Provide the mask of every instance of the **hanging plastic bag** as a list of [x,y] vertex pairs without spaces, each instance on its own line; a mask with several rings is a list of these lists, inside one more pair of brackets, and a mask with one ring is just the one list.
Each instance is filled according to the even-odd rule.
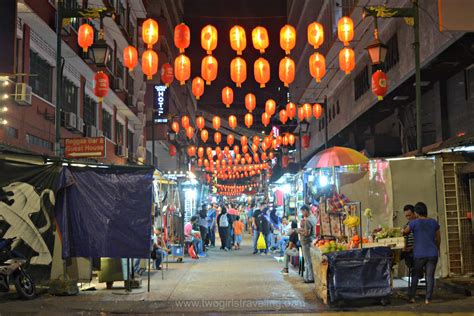
[[188,249],[188,254],[189,254],[191,258],[196,259],[198,259],[198,256],[197,256],[193,245],[190,245]]
[[264,236],[262,232],[261,231],[257,241],[257,249],[260,250],[265,250],[267,248]]

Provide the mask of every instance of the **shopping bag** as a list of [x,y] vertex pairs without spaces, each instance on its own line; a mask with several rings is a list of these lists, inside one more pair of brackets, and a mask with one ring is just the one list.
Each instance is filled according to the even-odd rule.
[[193,245],[190,245],[188,249],[188,254],[189,254],[191,258],[195,259],[199,258],[197,256]]
[[265,250],[267,248],[266,245],[265,239],[263,233],[260,232],[260,234],[257,241],[257,249],[260,250]]

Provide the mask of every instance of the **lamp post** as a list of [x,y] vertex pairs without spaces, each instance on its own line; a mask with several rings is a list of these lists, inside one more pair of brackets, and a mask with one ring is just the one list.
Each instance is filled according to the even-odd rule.
[[375,29],[374,35],[375,37],[375,42],[366,48],[373,64],[378,64],[384,62],[387,49],[378,39],[378,31],[377,18],[382,18],[403,17],[409,25],[413,26],[414,30],[414,39],[415,69],[416,117],[416,132],[417,154],[422,155],[421,104],[421,78],[420,55],[419,28],[419,13],[418,0],[413,0],[413,6],[410,8],[390,8],[378,6],[379,7],[364,7],[364,16],[367,15],[374,17]]
[[104,67],[110,57],[110,49],[105,42],[103,30],[103,18],[107,16],[113,16],[114,9],[100,8],[89,9],[83,8],[64,8],[64,0],[58,0],[57,4],[56,23],[56,96],[55,119],[55,152],[57,156],[61,156],[61,147],[60,143],[61,137],[61,104],[62,82],[62,69],[61,65],[62,55],[62,45],[61,31],[63,27],[63,19],[68,18],[100,18],[100,28],[99,39],[97,43],[91,46],[91,50],[93,61],[99,67]]

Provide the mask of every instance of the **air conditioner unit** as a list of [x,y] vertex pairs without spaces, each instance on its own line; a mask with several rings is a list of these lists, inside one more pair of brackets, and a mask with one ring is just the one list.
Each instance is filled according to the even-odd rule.
[[122,78],[115,78],[115,90],[119,91],[123,91],[124,89],[124,82]]
[[77,119],[76,130],[77,132],[82,134],[83,132],[84,134],[84,122],[82,118],[78,116],[77,115]]
[[62,124],[65,128],[70,129],[76,129],[77,125],[77,118],[75,113],[71,112],[62,112],[61,115],[62,120]]
[[30,86],[25,83],[16,83],[15,90],[15,102],[16,102],[21,105],[31,105],[32,99],[32,90],[31,86]]
[[89,137],[97,137],[97,130],[95,126],[91,125],[87,125],[86,128],[86,136]]

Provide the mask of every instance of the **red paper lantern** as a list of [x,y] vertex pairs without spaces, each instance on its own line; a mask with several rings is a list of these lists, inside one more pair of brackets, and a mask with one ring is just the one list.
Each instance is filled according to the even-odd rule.
[[179,49],[180,53],[184,53],[184,50],[189,47],[190,43],[190,31],[189,27],[185,24],[184,23],[180,23],[175,27],[174,34],[174,42],[175,46]]
[[201,140],[205,143],[207,142],[209,135],[207,130],[206,129],[202,129],[204,130],[201,130],[200,137],[201,135]]
[[280,46],[285,52],[286,55],[290,54],[290,51],[295,47],[296,41],[296,31],[294,27],[290,25],[286,24],[288,25],[283,26],[280,31]]
[[280,61],[279,66],[279,79],[283,82],[285,87],[287,87],[294,81],[295,77],[295,63],[292,59],[287,56]]
[[288,142],[290,146],[293,146],[295,143],[295,135],[294,135],[290,133],[289,135],[288,133]]
[[94,94],[99,98],[99,102],[102,102],[103,98],[108,95],[109,87],[109,79],[107,75],[103,72],[99,71],[95,74],[93,84],[94,82]]
[[234,145],[233,150],[236,156],[237,154],[238,156],[240,149],[238,145]]
[[317,103],[313,105],[313,114],[316,119],[318,119],[322,116],[323,112],[323,110],[322,106],[318,103]]
[[212,51],[217,47],[218,35],[217,30],[214,26],[210,25],[206,25],[201,31],[201,44],[202,48],[206,51],[208,55],[212,54]]
[[237,119],[235,115],[230,115],[228,119],[229,126],[233,129],[235,129],[237,126]]
[[255,109],[256,105],[256,98],[254,94],[250,93],[249,93],[245,95],[245,106],[246,108],[250,113]]
[[221,94],[222,101],[226,106],[228,109],[233,102],[234,100],[234,95],[233,90],[229,87],[227,86],[223,88]]
[[383,98],[386,94],[388,90],[388,82],[386,74],[380,70],[377,70],[372,76],[372,91],[378,98],[378,100],[383,100]]
[[308,121],[310,120],[313,113],[311,104],[307,103],[306,103],[302,105],[303,110],[305,119]]
[[234,83],[235,82],[237,87],[241,87],[241,84],[246,80],[247,76],[247,70],[246,63],[244,59],[240,57],[237,57],[232,60],[230,65],[231,79]]
[[219,130],[219,129],[221,125],[221,120],[219,116],[214,116],[212,120],[212,125],[213,127],[216,131]]
[[268,99],[265,104],[265,112],[267,113],[271,116],[275,114],[276,108],[276,102],[272,99]]
[[142,56],[142,70],[145,75],[146,75],[148,80],[151,80],[153,76],[157,73],[158,69],[158,62],[159,64],[158,54],[154,51],[150,49],[144,52]]
[[241,145],[244,146],[248,144],[248,140],[247,136],[243,135],[240,140],[241,141]]
[[201,74],[202,78],[206,81],[206,85],[210,85],[212,81],[216,79],[218,71],[218,64],[217,59],[210,55],[204,57],[201,64]]
[[94,30],[92,26],[88,24],[83,24],[79,27],[78,34],[78,43],[81,48],[83,48],[83,52],[87,52],[89,47],[93,44],[94,36]]
[[230,145],[228,146],[232,146],[234,143],[234,136],[231,134],[230,133],[227,137],[227,143]]
[[260,53],[264,53],[266,48],[269,46],[269,40],[268,33],[265,27],[259,26],[258,26],[253,29],[252,34],[252,41],[254,48],[260,51]]
[[174,77],[174,73],[173,68],[169,63],[164,63],[161,69],[160,78],[161,82],[168,86],[173,82]]
[[181,124],[184,129],[187,129],[190,125],[190,120],[188,116],[186,115],[185,115],[181,117]]
[[343,42],[344,46],[348,46],[350,41],[353,39],[354,35],[354,27],[352,19],[348,17],[344,16],[339,19],[338,24],[338,37],[341,42]]
[[288,118],[286,110],[282,109],[279,114],[280,121],[284,124],[287,122]]
[[171,123],[171,128],[173,131],[174,132],[177,134],[179,131],[180,127],[178,122],[175,121]]
[[174,64],[175,75],[176,79],[180,82],[180,85],[184,85],[185,81],[189,80],[191,73],[191,61],[186,55],[182,54],[177,57],[176,58]]
[[270,116],[267,112],[263,112],[265,113],[262,113],[262,123],[266,128],[270,122]]
[[147,48],[150,49],[152,48],[154,44],[158,41],[159,33],[159,28],[158,23],[154,20],[150,18],[143,22],[142,29],[142,37],[143,41],[147,44]]
[[186,136],[189,138],[187,139],[192,139],[194,135],[194,128],[192,126],[188,126],[186,129]]
[[286,112],[289,119],[292,120],[296,115],[296,105],[294,103],[290,102],[286,104]]
[[221,141],[222,137],[221,133],[217,132],[215,132],[214,135],[214,140],[216,144],[219,144]]
[[193,94],[196,98],[196,100],[200,100],[200,97],[203,95],[204,91],[204,81],[201,77],[197,76],[192,81],[192,92]]
[[301,106],[299,106],[297,111],[298,119],[301,121],[305,119],[304,110],[305,109]]
[[205,127],[205,120],[203,116],[198,116],[196,119],[196,125],[200,131],[201,130]]
[[254,76],[256,81],[260,84],[260,88],[264,88],[266,83],[270,80],[270,66],[269,62],[265,59],[261,57],[255,61],[254,66]]
[[195,156],[196,152],[196,147],[194,146],[188,146],[187,151],[188,156],[191,157]]
[[245,50],[246,46],[246,36],[244,28],[240,26],[236,25],[231,28],[229,36],[232,49],[236,51],[238,55],[242,55],[242,51]]
[[326,73],[326,64],[325,57],[321,54],[317,52],[313,54],[312,54],[309,59],[309,67],[311,76],[319,83]]
[[248,112],[245,116],[244,120],[245,124],[248,127],[246,128],[250,128],[253,124],[253,115],[249,113]]
[[339,63],[340,69],[344,71],[346,74],[350,74],[350,73],[355,67],[355,55],[354,50],[348,47],[345,47],[340,51],[339,56]]
[[252,143],[256,145],[257,147],[260,143],[260,137],[256,135],[254,137],[253,135],[252,142]]
[[198,157],[201,158],[204,156],[204,149],[203,147],[199,147],[197,153],[198,153]]
[[308,25],[308,43],[314,47],[314,49],[317,49],[323,44],[324,40],[324,31],[323,27],[320,23],[314,22]]
[[133,46],[128,45],[130,46],[125,47],[123,53],[124,66],[128,68],[130,73],[131,72],[132,72],[134,67],[137,65],[138,61],[138,54],[137,49]]

